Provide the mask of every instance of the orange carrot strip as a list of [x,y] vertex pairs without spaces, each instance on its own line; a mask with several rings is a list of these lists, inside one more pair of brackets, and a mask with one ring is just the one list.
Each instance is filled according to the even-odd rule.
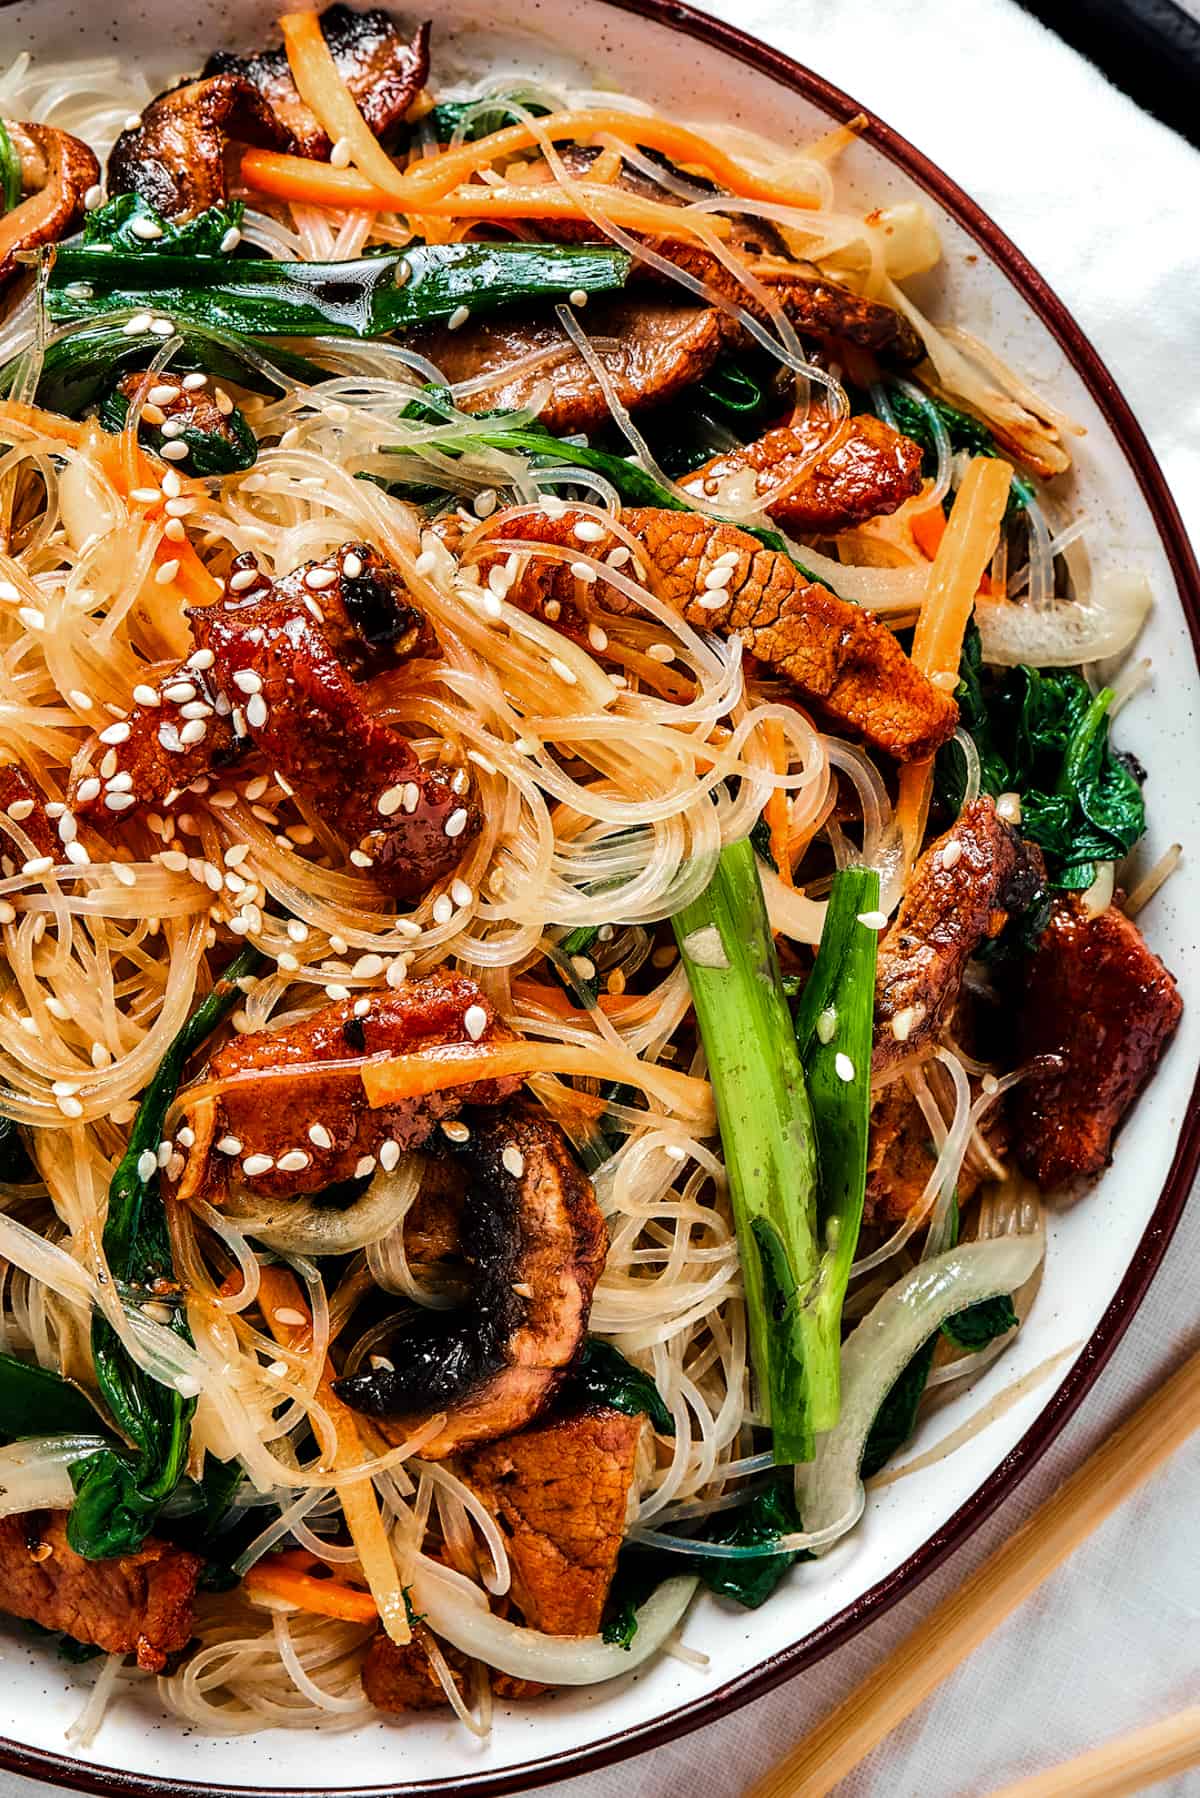
[[[979,586],[995,552],[1012,478],[1012,467],[998,458],[974,457],[959,488],[931,568],[928,589],[916,627],[911,654],[913,664],[930,678],[957,675],[965,632]],[[907,763],[900,771],[896,817],[901,830],[907,867],[912,867],[924,835],[930,798],[933,761]]]
[[286,14],[280,21],[289,66],[298,91],[332,141],[344,141],[353,162],[372,182],[386,191],[399,191],[405,180],[367,124],[337,68],[322,31],[316,12]]
[[[512,995],[528,1004],[536,1005],[557,1015],[574,1019],[586,1019],[588,1010],[573,1004],[568,993],[560,988],[553,988],[540,982],[518,978],[512,982]],[[643,995],[624,993],[605,993],[598,994],[598,1006],[605,1015],[618,1015],[641,1002]]]
[[941,506],[936,505],[927,507],[910,518],[911,534],[917,546],[931,562],[936,555],[946,531],[946,518]]
[[[782,883],[790,888],[794,887],[789,838],[790,830],[789,812],[786,791],[776,788],[770,795],[764,808],[764,816],[768,825],[770,848]],[[765,734],[774,769],[778,774],[787,774],[786,738],[779,720],[769,719],[765,726]]]
[[376,1603],[370,1593],[350,1587],[332,1579],[317,1578],[282,1563],[283,1556],[264,1558],[247,1572],[244,1583],[248,1596],[280,1599],[312,1614],[357,1623],[373,1623],[379,1618]]

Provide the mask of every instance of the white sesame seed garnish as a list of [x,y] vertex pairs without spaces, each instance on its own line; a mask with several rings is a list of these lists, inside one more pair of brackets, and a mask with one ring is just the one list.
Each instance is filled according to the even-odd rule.
[[58,1098],[57,1104],[63,1114],[73,1119],[81,1118],[83,1114],[83,1106],[79,1099],[73,1096],[63,1096]]
[[[54,864],[52,857],[44,855],[28,859],[23,863],[21,871],[24,875],[33,876],[40,876],[50,871]],[[125,800],[124,796],[121,796],[123,803],[132,803],[132,800]]]
[[460,878],[456,877],[451,883],[450,894],[455,906],[464,907],[470,905],[474,897],[473,889]]
[[[145,216],[136,216],[130,222],[130,230],[133,235],[144,241],[152,241],[163,238],[163,227],[153,219]],[[136,122],[131,124],[127,119],[127,128],[134,129],[141,121],[134,115],[130,115]]]
[[34,799],[27,798],[14,801],[6,808],[6,814],[15,822],[23,822],[31,815],[34,809]]
[[602,652],[607,649],[609,641],[607,633],[598,624],[592,623],[587,630],[589,646],[598,653]]
[[468,812],[463,808],[458,808],[450,814],[444,826],[444,834],[450,839],[456,838],[462,834],[468,822]]
[[229,578],[228,585],[229,590],[233,592],[243,592],[259,580],[259,570],[250,568],[245,568],[237,571]]
[[60,841],[64,844],[68,844],[74,841],[77,835],[77,823],[72,813],[66,811],[58,821],[57,828]]
[[189,447],[184,441],[176,441],[163,443],[161,453],[164,459],[175,462],[186,460],[190,453]]
[[262,680],[257,672],[249,668],[237,670],[233,676],[233,684],[242,692],[250,695],[260,692],[262,688]]
[[354,964],[352,970],[354,977],[364,979],[376,978],[383,970],[384,963],[382,957],[375,953],[368,953],[360,957]]
[[175,329],[174,323],[171,319],[164,317],[152,319],[149,328],[152,333],[164,338],[172,335]]
[[231,226],[220,239],[219,248],[222,253],[228,254],[238,247],[242,239],[242,232],[235,226]]
[[194,700],[184,703],[180,708],[180,713],[183,718],[190,721],[206,720],[213,715],[213,707],[200,700]]
[[67,696],[70,701],[78,710],[87,711],[93,709],[95,702],[91,695],[79,689],[71,689]]
[[1022,809],[1021,796],[1015,792],[1005,792],[999,796],[996,802],[996,812],[1004,821],[1015,825],[1021,823]]
[[67,283],[64,289],[65,296],[73,300],[86,301],[93,297],[93,289],[90,283],[79,281]]
[[472,509],[478,518],[485,519],[495,511],[498,504],[498,494],[494,488],[486,488],[476,495],[472,503]]
[[405,784],[401,783],[387,788],[380,796],[377,802],[377,810],[382,816],[389,817],[396,813],[402,805],[405,791]]
[[146,683],[140,683],[134,687],[132,696],[136,704],[143,707],[158,707],[161,703],[161,697],[158,691]]
[[219,1152],[227,1156],[234,1157],[240,1155],[243,1146],[241,1140],[235,1136],[227,1134],[218,1139],[215,1146]]
[[188,864],[188,857],[181,850],[168,850],[160,852],[157,858],[161,866],[172,872],[181,873],[187,872]]
[[823,1009],[816,1020],[816,1032],[818,1039],[822,1044],[827,1045],[832,1041],[836,1033],[838,1020],[837,1012],[835,1008],[831,1006]]
[[452,312],[447,320],[447,328],[452,331],[460,328],[470,319],[470,308],[465,305],[460,305]]
[[443,893],[437,897],[432,906],[432,914],[435,924],[442,925],[450,922],[453,915],[454,908],[453,903],[449,895]]
[[878,931],[885,929],[888,921],[886,914],[880,910],[869,910],[857,915],[857,921],[865,927]]
[[947,870],[953,868],[961,858],[963,853],[962,842],[953,839],[944,845],[939,853],[940,866]]
[[488,1015],[484,1007],[478,1004],[473,1004],[467,1008],[463,1016],[463,1026],[469,1038],[473,1041],[480,1041],[487,1027],[488,1021]]
[[315,1146],[324,1150],[330,1150],[333,1146],[333,1140],[328,1130],[320,1122],[315,1122],[308,1127],[307,1135],[309,1139]]
[[367,1155],[360,1158],[356,1164],[354,1171],[354,1178],[365,1178],[373,1175],[376,1169],[376,1158],[372,1155]]
[[344,555],[342,563],[342,573],[346,578],[353,579],[359,578],[363,571],[363,563],[361,557],[354,552],[350,551]]
[[140,1154],[137,1161],[136,1170],[139,1180],[145,1183],[152,1177],[157,1170],[157,1158],[154,1151],[147,1149]]
[[242,1163],[242,1171],[248,1178],[253,1178],[269,1172],[276,1165],[273,1156],[262,1153],[254,1153],[244,1159]]
[[180,398],[180,387],[173,383],[156,385],[150,389],[147,398],[149,402],[161,407],[169,406]]
[[87,211],[94,211],[104,204],[104,197],[103,190],[100,184],[92,184],[87,190],[84,197],[84,206]]
[[570,563],[570,572],[577,579],[586,583],[594,583],[598,578],[595,570],[588,563],[580,561]]
[[326,567],[319,567],[310,568],[304,575],[304,585],[312,590],[320,591],[332,586],[338,578],[337,571]]
[[117,746],[127,741],[131,733],[131,728],[128,722],[118,722],[108,727],[99,733],[99,741],[110,746]]
[[328,999],[335,1001],[342,1001],[351,998],[350,989],[339,983],[329,983],[325,989]]
[[605,534],[605,528],[597,521],[590,518],[585,518],[576,522],[572,528],[574,536],[579,540],[585,542],[597,542],[603,540]]
[[208,376],[204,373],[197,371],[186,375],[183,379],[181,385],[185,391],[195,391],[207,385]]
[[855,1069],[853,1061],[841,1051],[835,1055],[835,1071],[839,1079],[847,1083],[853,1080],[855,1076]]
[[461,1144],[469,1140],[470,1134],[468,1126],[458,1120],[447,1120],[442,1122],[440,1127],[443,1133],[449,1141]]
[[351,163],[351,146],[349,140],[344,137],[340,137],[333,143],[328,160],[333,168],[346,169]]
[[672,645],[665,643],[655,643],[648,646],[646,653],[649,658],[658,662],[665,663],[675,660],[676,650]]
[[164,586],[172,583],[178,575],[181,566],[177,559],[169,559],[159,564],[154,577],[156,583]]
[[306,1151],[299,1149],[293,1149],[278,1158],[276,1166],[281,1172],[299,1172],[310,1166],[311,1158]]
[[191,719],[184,724],[179,733],[179,739],[182,745],[189,746],[199,743],[203,740],[207,732],[207,723],[202,719]]
[[506,1171],[513,1177],[519,1179],[524,1174],[525,1162],[522,1152],[513,1144],[507,1144],[503,1150],[501,1160]]
[[150,315],[145,313],[138,313],[129,319],[123,327],[123,334],[133,336],[145,334],[149,330],[151,322]]
[[262,728],[266,723],[269,715],[266,703],[262,697],[261,693],[256,693],[251,696],[246,708],[246,722],[253,729]]
[[76,866],[90,866],[91,858],[85,845],[77,840],[73,840],[65,845],[64,853],[68,862]]
[[[177,471],[168,469],[164,474],[161,481],[161,492],[167,496],[168,501],[178,501],[183,492],[181,477]],[[171,506],[167,505],[166,511],[171,512]],[[194,665],[199,666],[192,657]]]

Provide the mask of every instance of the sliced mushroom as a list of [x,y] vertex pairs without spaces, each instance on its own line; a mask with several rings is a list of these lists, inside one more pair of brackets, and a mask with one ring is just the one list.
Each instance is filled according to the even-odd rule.
[[[411,40],[405,41],[387,14],[377,8],[360,13],[337,3],[321,14],[320,27],[337,69],[372,132],[384,142],[394,133],[426,81],[429,67],[429,22],[421,24]],[[250,83],[293,138],[298,153],[311,159],[326,160],[332,147],[329,138],[295,88],[285,50],[277,46],[246,57],[223,51],[211,55],[204,67],[203,77],[237,75]]]
[[120,132],[109,155],[107,179],[109,193],[136,192],[164,218],[175,220],[188,218],[226,199],[229,185],[231,146],[236,143],[283,151],[295,150],[294,139],[252,84],[238,75],[225,74],[182,84],[157,96],[146,108],[138,124]]
[[99,181],[99,163],[88,146],[70,134],[39,124],[6,120],[5,125],[20,163],[24,199],[0,220],[0,285],[18,271],[17,253],[57,242],[77,227],[83,216],[87,191]]
[[[526,318],[471,321],[460,330],[432,329],[409,334],[405,342],[435,363],[451,385],[487,379],[459,401],[465,411],[523,408],[543,393],[538,420],[556,433],[593,429],[611,418],[602,388],[553,315],[537,313]],[[587,323],[594,348],[623,404],[633,411],[665,402],[705,375],[724,344],[721,314],[715,309],[645,295],[590,305]]]
[[462,1220],[463,1247],[474,1273],[471,1298],[462,1309],[425,1313],[391,1341],[388,1360],[335,1381],[335,1391],[351,1408],[380,1419],[386,1434],[400,1440],[421,1415],[445,1412],[443,1429],[420,1452],[438,1460],[470,1445],[514,1434],[545,1408],[573,1362],[586,1332],[594,1286],[602,1270],[607,1246],[606,1229],[590,1181],[574,1161],[561,1130],[541,1113],[507,1108],[501,1112],[467,1114],[468,1140],[458,1151],[467,1177]]

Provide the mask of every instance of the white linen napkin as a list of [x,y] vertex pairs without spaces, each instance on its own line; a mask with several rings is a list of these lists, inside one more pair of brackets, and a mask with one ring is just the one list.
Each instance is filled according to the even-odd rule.
[[[1048,279],[1095,342],[1147,431],[1193,535],[1200,532],[1200,154],[1121,95],[1093,66],[1008,0],[891,0],[709,0],[706,9],[807,63],[911,139],[982,204]],[[973,1798],[1194,1702],[1200,1681],[1200,1568],[1194,1522],[1200,1443],[1194,1440],[839,1789],[848,1798]],[[1197,1341],[1200,1207],[1195,1195],[1147,1301],[1079,1414],[1016,1493],[948,1564],[855,1641],[768,1696],[697,1733],[630,1764],[549,1788],[557,1798],[694,1798],[698,1790],[733,1798],[769,1769],[1048,1494]],[[1158,1787],[1173,1798],[1200,1798],[1200,1770]]]

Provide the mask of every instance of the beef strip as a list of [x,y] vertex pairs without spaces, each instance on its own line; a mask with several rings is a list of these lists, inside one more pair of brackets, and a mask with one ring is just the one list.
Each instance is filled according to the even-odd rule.
[[648,1425],[645,1418],[598,1406],[571,1416],[548,1419],[502,1441],[493,1442],[462,1457],[461,1475],[497,1520],[510,1557],[513,1597],[529,1626],[553,1635],[584,1636],[598,1632],[619,1551],[629,1522],[639,1447]]
[[[337,69],[371,131],[384,142],[392,138],[428,77],[430,23],[420,24],[411,40],[404,40],[387,13],[377,8],[358,12],[340,3],[328,7],[320,16],[321,31]],[[254,87],[275,116],[290,133],[298,153],[313,160],[327,160],[332,147],[329,138],[295,87],[285,50],[277,46],[246,56],[220,50],[209,57],[202,76],[238,75]]]
[[1020,1061],[1048,1055],[1056,1064],[1020,1082],[1011,1095],[1015,1149],[1022,1168],[1044,1189],[1051,1190],[1077,1178],[1096,1174],[1110,1161],[1112,1138],[1136,1097],[1149,1078],[1179,1022],[1183,1007],[1174,978],[1149,948],[1135,924],[1114,906],[1092,918],[1077,895],[1057,896],[1045,928],[1025,968],[1018,1027]]
[[107,181],[109,194],[136,192],[163,217],[175,221],[184,220],[227,199],[233,143],[287,152],[296,148],[291,135],[250,82],[233,73],[192,82],[186,82],[157,96],[145,109],[138,124],[123,130],[115,141],[108,160]]
[[198,650],[156,685],[154,702],[138,702],[127,718],[100,731],[94,758],[76,768],[71,801],[79,816],[126,815],[136,807],[169,806],[196,779],[254,750],[317,808],[326,823],[359,854],[380,886],[397,897],[417,897],[455,865],[482,822],[467,772],[419,762],[408,738],[372,716],[354,679],[433,648],[432,634],[409,601],[398,572],[366,544],[347,543],[333,556],[272,582],[247,555],[232,563],[223,602],[188,612]]
[[[922,488],[920,447],[871,414],[856,416],[837,427],[823,408],[814,407],[804,419],[771,430],[746,446],[722,452],[680,483],[688,491],[719,503],[723,494],[741,504],[753,498],[788,532],[831,534],[874,517],[891,513]],[[833,447],[821,454],[821,445],[828,439]]]
[[19,270],[18,253],[61,241],[82,222],[86,192],[99,181],[99,163],[90,148],[76,137],[46,125],[8,120],[4,123],[21,168],[22,200],[0,219],[0,287]]
[[[472,412],[525,407],[549,384],[549,393],[538,411],[538,421],[559,434],[597,428],[612,418],[601,387],[552,314],[535,309],[523,318],[472,319],[460,329],[428,328],[407,334],[405,344],[433,361],[451,385],[488,375],[488,384],[463,398],[463,409]],[[639,297],[593,302],[588,309],[587,325],[598,354],[623,404],[635,411],[662,404],[705,375],[721,351],[723,336],[720,314],[713,309],[644,294]],[[541,352],[547,355],[524,369],[520,364]]]
[[984,795],[966,806],[950,829],[927,848],[917,863],[895,919],[880,945],[876,978],[874,1078],[894,1072],[905,1061],[929,1051],[955,1008],[966,964],[984,940],[1000,933],[1011,911],[1026,909],[1044,884],[1044,869],[1038,848],[1025,842],[998,816],[993,798]]
[[[17,763],[0,764],[0,810],[29,837],[37,857],[51,856],[56,863],[64,859],[63,845],[46,811],[43,797],[23,767]],[[0,873],[9,878],[20,870],[26,858],[4,830],[0,828]]]
[[[872,1104],[864,1213],[864,1223],[879,1225],[903,1221],[919,1203],[936,1162],[936,1152],[925,1117],[904,1080],[896,1079],[882,1089]],[[1010,1142],[1004,1105],[998,1102],[980,1129],[994,1155],[1003,1156]],[[977,1189],[985,1171],[983,1163],[969,1147],[957,1180],[958,1203],[964,1207]]]
[[[736,211],[728,217],[732,232],[725,245],[742,259],[791,320],[800,334],[834,346],[847,341],[887,361],[909,367],[924,358],[924,345],[911,323],[891,306],[859,296],[812,265],[791,257],[782,236],[769,221]],[[770,323],[770,309],[732,274],[718,258],[693,239],[643,237],[648,248],[721,293],[761,321]],[[688,203],[625,160],[612,185],[668,206]],[[588,242],[601,234],[587,221],[550,219],[537,221],[540,236]],[[601,151],[593,147],[562,145],[558,151],[569,175],[585,180]],[[735,347],[745,347],[750,338],[739,322],[723,314],[726,340]],[[661,285],[670,279],[648,264],[636,265],[632,279]],[[658,158],[665,172],[715,194],[718,189]],[[546,163],[534,163],[521,173],[522,181],[554,180],[553,172]]]
[[[521,1084],[517,1077],[482,1080],[371,1110],[362,1086],[358,1064],[370,1055],[411,1053],[446,1043],[505,1041],[510,1035],[475,982],[463,975],[441,974],[368,996],[368,1011],[357,1017],[354,1000],[333,1003],[284,1028],[236,1035],[214,1052],[205,1071],[208,1078],[221,1079],[313,1063],[341,1063],[326,1073],[251,1079],[219,1096],[213,1121],[210,1178],[220,1179],[236,1159],[244,1189],[259,1198],[281,1199],[318,1191],[354,1177],[357,1167],[390,1139],[403,1150],[421,1146],[442,1120],[456,1118],[465,1105],[491,1106],[510,1096]],[[250,1156],[269,1156],[272,1166],[252,1175],[245,1171]],[[304,1164],[279,1167],[280,1159],[301,1156]],[[221,1143],[241,1145],[226,1155]]]
[[468,1303],[451,1312],[425,1312],[391,1340],[387,1361],[334,1382],[337,1395],[352,1408],[377,1418],[390,1440],[402,1441],[425,1415],[444,1410],[446,1423],[420,1453],[432,1461],[521,1429],[549,1404],[579,1351],[586,1330],[593,1290],[604,1264],[608,1234],[591,1183],[576,1162],[560,1129],[543,1112],[511,1107],[499,1112],[467,1113],[468,1138],[456,1151],[466,1175],[461,1225],[463,1253],[474,1272]]
[[136,1653],[138,1666],[148,1672],[161,1672],[169,1656],[184,1648],[192,1635],[194,1593],[203,1564],[201,1558],[150,1536],[136,1553],[94,1561],[77,1555],[66,1540],[67,1512],[40,1510],[0,1518],[0,1609],[113,1654]]
[[[417,1626],[410,1643],[400,1646],[381,1630],[371,1641],[362,1668],[362,1684],[367,1700],[382,1712],[396,1713],[440,1708],[449,1704],[443,1689],[433,1672],[425,1645],[430,1633],[422,1626]],[[460,1692],[465,1694],[467,1658],[448,1643],[438,1642]]]
[[[902,761],[926,758],[953,733],[957,720],[957,704],[915,668],[890,631],[867,612],[808,580],[786,555],[764,548],[757,539],[735,527],[690,512],[632,508],[622,512],[622,524],[647,547],[654,591],[697,628],[738,635],[747,650],[785,679],[836,726]],[[575,599],[577,583],[567,564],[530,558],[509,590],[509,600],[543,616],[548,602],[559,630],[579,629],[584,616]],[[512,537],[575,545],[573,513],[527,515],[497,527],[496,541]],[[726,586],[709,589],[704,580],[728,557],[733,558]],[[630,603],[613,588],[599,588],[611,612],[628,611]],[[603,540],[585,547],[602,557],[610,546]]]

